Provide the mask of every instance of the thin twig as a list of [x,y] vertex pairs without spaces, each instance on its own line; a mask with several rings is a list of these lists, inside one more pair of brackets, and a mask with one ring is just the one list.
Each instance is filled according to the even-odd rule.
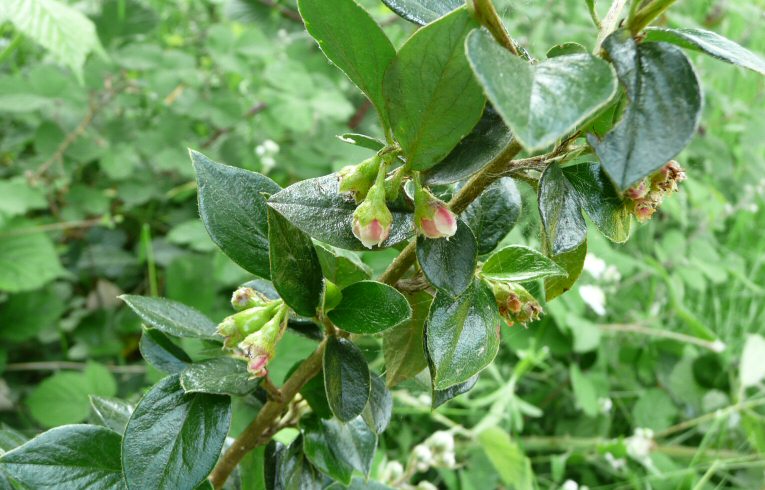
[[628,1],[629,0],[614,0],[609,10],[603,20],[601,26],[601,28],[597,37],[594,51],[596,55],[600,52],[602,43],[611,33],[617,29],[621,15]]
[[[48,362],[38,362],[10,363],[5,366],[5,371],[55,371],[68,369],[73,370],[83,370],[87,367],[86,363],[60,361],[52,361]],[[111,372],[117,374],[144,374],[147,368],[143,365],[107,365],[106,368]]]
[[714,352],[720,352],[725,349],[725,345],[719,341],[709,341],[672,331],[652,328],[637,324],[608,324],[597,326],[603,333],[629,333],[638,334],[674,340],[683,343],[692,344]]

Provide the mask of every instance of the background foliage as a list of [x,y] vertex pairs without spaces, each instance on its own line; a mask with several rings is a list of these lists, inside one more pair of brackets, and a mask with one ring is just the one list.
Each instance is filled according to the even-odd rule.
[[[229,314],[228,293],[251,277],[214,248],[198,218],[194,175],[185,148],[198,149],[214,159],[267,174],[281,185],[326,174],[369,154],[334,137],[348,131],[381,134],[360,94],[314,47],[289,1],[234,0],[223,2],[105,0],[70,3],[37,0],[0,6],[0,39],[0,418],[0,451],[6,451],[45,428],[94,419],[113,396],[134,403],[163,374],[139,360],[140,322],[115,297],[123,293],[160,295],[192,305],[215,320]],[[614,245],[591,233],[585,275],[572,292],[545,306],[544,319],[529,326],[504,329],[500,355],[470,392],[431,412],[427,380],[406,382],[407,391],[394,391],[396,417],[382,439],[372,475],[382,479],[387,461],[406,461],[413,448],[437,430],[451,428],[456,435],[458,470],[427,469],[414,477],[448,489],[521,487],[528,457],[541,487],[558,487],[568,480],[595,488],[762,487],[765,440],[763,377],[765,288],[764,200],[765,194],[765,81],[756,75],[690,52],[702,80],[705,96],[703,125],[680,159],[691,177],[650,223],[637,227],[629,244]],[[560,39],[590,43],[594,33],[582,1],[498,1],[510,32],[538,58]],[[756,1],[681,1],[662,22],[712,29],[759,53],[765,52],[765,6]],[[293,363],[313,351],[312,342],[288,332],[270,369],[279,384]],[[376,1],[363,1],[398,47],[413,29]],[[538,246],[536,209],[528,204],[506,242]],[[259,401],[234,406],[232,436],[253,416]],[[362,253],[370,269],[381,272],[396,251]],[[34,5],[57,22],[20,22],[23,5]],[[382,366],[382,344],[370,338],[362,347],[373,368]],[[183,348],[202,359],[203,345],[187,341]],[[656,445],[645,459],[636,446],[643,439]],[[520,184],[525,203],[533,203],[533,191]],[[293,436],[287,429],[276,438],[287,441]]]

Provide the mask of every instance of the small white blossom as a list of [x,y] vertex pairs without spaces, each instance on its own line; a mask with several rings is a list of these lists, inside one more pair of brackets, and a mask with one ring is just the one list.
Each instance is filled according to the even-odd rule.
[[415,447],[412,454],[415,462],[416,469],[420,472],[424,472],[428,470],[431,465],[433,461],[433,455],[429,447],[423,444],[420,444]]
[[454,439],[453,435],[449,432],[445,431],[437,431],[428,438],[429,446],[435,451],[440,452],[449,451],[453,451],[455,446]]
[[421,481],[417,486],[416,488],[419,490],[439,490],[436,486],[429,482],[425,481]]
[[607,265],[605,261],[590,253],[587,253],[585,257],[583,268],[587,272],[595,279],[601,279],[606,271]]
[[397,461],[389,461],[385,466],[382,473],[382,480],[387,483],[395,483],[401,478],[404,473],[404,469],[402,464]]
[[646,462],[648,460],[653,443],[653,432],[651,429],[643,428],[636,428],[633,435],[626,440],[626,446],[628,455],[634,459],[642,463]]
[[605,305],[606,300],[604,291],[600,287],[592,285],[584,285],[579,288],[579,293],[584,302],[599,316],[603,316],[606,314]]
[[608,452],[605,455],[605,459],[614,470],[618,471],[626,466],[626,460],[623,458],[615,458],[612,453]]
[[712,343],[710,347],[715,352],[720,353],[726,350],[727,346],[725,343],[718,339],[713,342]]
[[598,399],[598,401],[600,409],[603,413],[610,413],[613,407],[613,403],[611,399],[608,397],[602,397]]
[[576,481],[569,479],[567,479],[560,488],[560,490],[579,490],[579,485]]

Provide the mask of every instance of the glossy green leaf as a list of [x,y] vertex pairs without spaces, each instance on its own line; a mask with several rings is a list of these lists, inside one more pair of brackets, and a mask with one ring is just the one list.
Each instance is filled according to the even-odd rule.
[[326,433],[323,419],[313,414],[301,419],[300,424],[303,436],[303,447],[306,458],[320,471],[334,480],[342,482],[346,485],[350,483],[353,471],[353,467],[340,455],[336,455],[331,448],[331,443],[328,439]]
[[439,163],[423,173],[425,183],[429,185],[447,184],[456,182],[467,178],[474,174],[503,153],[512,141],[512,135],[505,125],[500,115],[488,104],[480,120],[470,133]]
[[269,178],[257,173],[215,162],[198,152],[191,151],[190,155],[197,175],[199,208],[200,215],[211,238],[232,260],[249,272],[265,278],[269,278],[268,237],[268,227],[264,194],[274,194],[280,191],[280,187]]
[[357,346],[348,339],[332,336],[327,342],[323,357],[323,368],[325,389],[330,408],[337,418],[345,422],[349,421],[361,414],[368,401],[370,393],[370,373],[366,360]]
[[587,251],[587,241],[585,240],[573,250],[551,257],[567,274],[566,276],[559,276],[549,277],[545,279],[545,295],[546,301],[550,301],[568,291],[578,279],[582,272]]
[[315,246],[324,276],[340,288],[344,288],[353,283],[371,278],[372,273],[371,269],[361,261],[360,257],[355,253],[316,242]]
[[574,42],[567,42],[553,46],[547,52],[545,57],[550,58],[561,56],[576,54],[588,53],[588,51],[585,47],[578,43]]
[[185,337],[207,339],[219,339],[215,334],[216,324],[194,308],[185,305],[168,299],[131,295],[122,295],[118,298],[123,300],[141,319],[148,326],[167,334],[179,337]]
[[380,27],[365,10],[353,0],[334,0],[330,2],[323,0],[299,0],[298,5],[307,30],[318,43],[324,54],[354,82],[370,99],[384,120],[386,119],[384,111],[385,107],[382,91],[382,83],[385,70],[396,54],[394,47]]
[[239,395],[246,395],[259,386],[260,379],[251,379],[246,367],[246,362],[229,357],[221,357],[194,363],[180,374],[180,383],[186,393],[201,393]]
[[3,424],[0,428],[0,456],[23,444],[28,441],[28,438],[19,432]]
[[335,419],[321,420],[330,447],[333,452],[356,470],[368,477],[371,469],[377,442],[377,437],[367,426],[360,416],[343,424]]
[[351,333],[364,334],[373,334],[381,332],[400,324],[411,317],[411,309],[405,297],[394,288],[383,283],[372,281],[362,281],[350,285],[342,290],[342,298],[339,304],[328,313],[330,320],[340,328]]
[[512,54],[497,43],[487,31],[478,30],[470,34],[467,41],[467,52],[471,65],[487,96],[519,142],[529,151],[545,148],[566,135],[608,103],[616,93],[617,82],[613,69],[604,61],[587,53],[558,56],[533,65]]
[[400,145],[409,164],[416,170],[426,170],[441,161],[477,123],[483,111],[485,100],[480,88],[470,72],[464,52],[464,40],[470,30],[478,25],[463,7],[418,30],[402,47],[386,72],[383,85],[383,92],[393,134]]
[[386,5],[400,16],[405,19],[420,25],[425,25],[460,7],[465,4],[460,0],[382,0]]
[[384,142],[376,138],[367,135],[355,133],[345,133],[336,137],[346,143],[363,148],[372,150],[376,152],[382,149],[386,146]]
[[442,292],[437,293],[431,306],[426,328],[426,346],[430,364],[434,390],[442,390],[466,381],[490,364],[498,352],[500,320],[495,300],[489,286],[477,279],[461,296],[454,298]]
[[120,434],[122,434],[131,414],[134,409],[132,405],[120,399],[90,395],[90,402],[92,410],[98,422]]
[[511,245],[496,252],[489,257],[483,266],[481,273],[486,278],[499,281],[516,282],[524,282],[551,276],[563,276],[567,273],[552,260],[534,249],[520,245]]
[[765,76],[765,58],[750,51],[733,41],[711,31],[695,28],[674,29],[659,27],[649,27],[645,29],[646,41],[663,41],[678,45],[684,48],[699,50],[720,60],[752,70]]
[[268,225],[269,253],[271,265],[271,276],[274,287],[286,304],[299,314],[308,317],[313,317],[320,302],[323,289],[323,277],[320,263],[312,242],[309,236],[298,229],[284,217],[269,207],[268,212]]
[[433,409],[460,395],[465,393],[474,387],[480,377],[478,375],[474,375],[466,381],[452,386],[442,390],[432,390],[431,403]]
[[478,244],[478,255],[484,255],[495,249],[502,239],[511,231],[520,215],[522,204],[520,193],[514,180],[509,177],[503,177],[493,183],[461,214],[461,218],[469,225],[475,236]]
[[409,321],[403,323],[383,333],[383,351],[386,369],[386,385],[395,386],[400,382],[412,378],[427,367],[427,359],[425,355],[423,338],[424,332],[424,326],[433,297],[424,291],[406,295],[412,309],[412,315]]
[[431,239],[420,235],[417,239],[416,254],[418,263],[429,282],[438,289],[446,292],[454,296],[458,296],[472,283],[475,273],[478,251],[478,246],[474,235],[469,226],[461,220],[457,220],[457,229],[454,236],[447,238]]
[[139,342],[139,349],[143,358],[153,366],[160,370],[170,374],[180,372],[187,368],[192,361],[186,353],[163,333],[156,329],[148,328],[144,328],[143,333]]
[[267,455],[266,490],[322,490],[322,477],[319,471],[308,460],[304,452],[304,445],[302,435],[286,447],[277,442],[271,456],[267,447]]
[[309,405],[315,414],[322,418],[332,418],[333,414],[329,406],[325,389],[323,372],[320,372],[309,380],[301,389],[300,393]]
[[688,143],[694,134],[700,117],[702,97],[695,71],[684,53],[677,47],[664,43],[646,42],[638,45],[626,30],[620,30],[607,37],[603,45],[616,69],[620,81],[626,87],[629,104],[620,122],[601,140],[593,135],[588,135],[588,140],[595,150],[611,180],[623,191],[657,170],[678,154]]
[[371,373],[371,383],[370,396],[367,404],[362,414],[362,418],[369,428],[376,434],[380,434],[384,432],[390,422],[392,416],[393,400],[391,392],[388,390],[382,377],[374,373]]
[[[351,195],[342,195],[338,193],[338,178],[336,173],[322,177],[300,181],[271,196],[268,205],[277,211],[299,229],[316,239],[334,246],[350,250],[367,250],[352,233],[353,213],[357,206]],[[413,222],[411,207],[396,203],[389,203],[389,208],[393,216],[393,221],[388,239],[382,244],[382,248],[393,246],[408,239],[413,234]]]
[[140,401],[128,422],[122,444],[122,462],[125,479],[128,487],[142,490],[161,489],[193,488],[203,480],[212,469],[218,458],[229,428],[231,417],[230,397],[200,393],[184,393],[177,375],[171,375],[158,382]]
[[0,468],[27,487],[37,489],[86,488],[96,490],[108,490],[125,488],[122,476],[120,457],[120,434],[104,427],[89,425],[65,425],[47,431],[4,455],[0,459]]

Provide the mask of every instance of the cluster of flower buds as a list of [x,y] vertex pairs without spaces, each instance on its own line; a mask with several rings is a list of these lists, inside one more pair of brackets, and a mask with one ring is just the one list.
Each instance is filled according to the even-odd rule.
[[339,188],[340,192],[352,194],[356,200],[363,199],[354,212],[352,227],[353,234],[359,239],[364,246],[371,249],[375,245],[379,246],[388,238],[392,221],[392,215],[386,204],[385,175],[387,166],[380,156],[376,155],[360,164],[343,169],[339,174],[340,178]]
[[663,167],[649,177],[645,178],[625,192],[625,198],[627,199],[629,208],[632,213],[641,223],[648,221],[659,207],[665,197],[673,192],[678,190],[678,184],[686,179],[686,174],[684,170],[676,161],[672,160]]
[[543,309],[537,300],[521,285],[513,283],[496,282],[492,281],[491,284],[500,314],[510,327],[517,323],[525,326],[526,324],[540,319]]
[[227,317],[218,325],[216,333],[224,338],[224,348],[234,351],[237,357],[241,357],[248,362],[248,371],[255,377],[264,377],[267,373],[266,366],[274,354],[276,344],[282,335],[287,321],[287,310],[282,300],[270,300],[251,288],[243,287],[235,291],[232,296],[231,303],[237,313]]
[[448,208],[447,204],[435,197],[426,189],[416,184],[414,200],[415,202],[415,223],[418,233],[428,238],[434,239],[451,237],[455,234],[457,227],[457,220],[455,214]]

